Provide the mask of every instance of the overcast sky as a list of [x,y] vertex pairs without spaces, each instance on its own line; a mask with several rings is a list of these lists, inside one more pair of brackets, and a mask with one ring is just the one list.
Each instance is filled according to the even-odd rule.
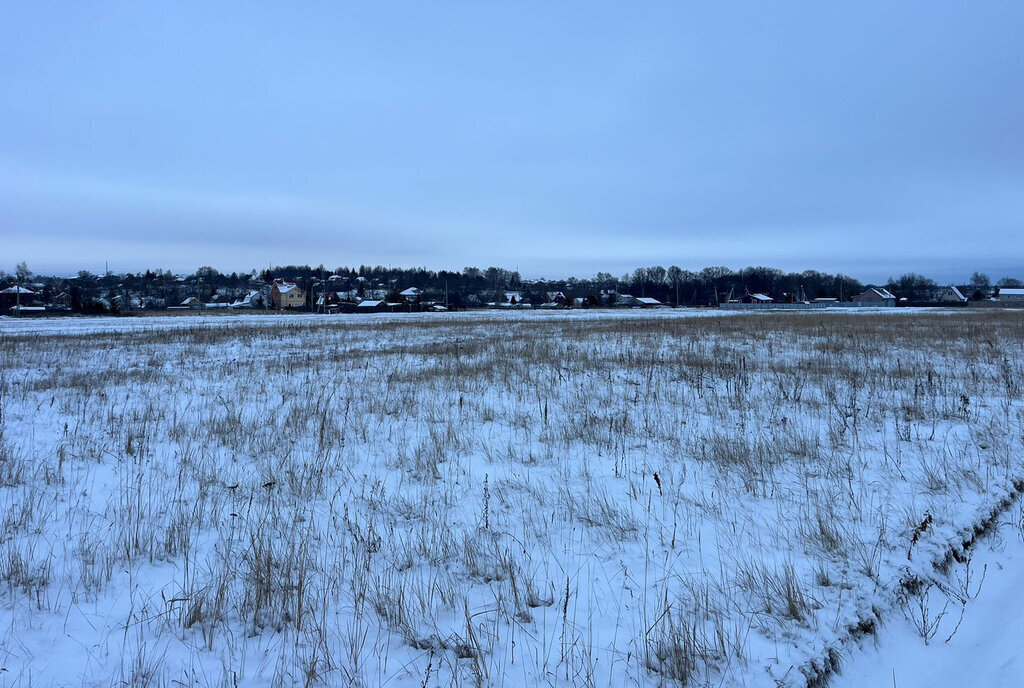
[[846,3],[812,2],[516,2],[8,2],[0,28],[0,270],[24,259],[35,272],[164,269],[190,272],[202,264],[227,272],[284,264],[517,267],[525,277],[618,274],[639,266],[767,265],[789,270],[841,271],[870,282],[913,270],[943,281],[966,281],[972,271],[1024,277],[1024,3],[866,0]]

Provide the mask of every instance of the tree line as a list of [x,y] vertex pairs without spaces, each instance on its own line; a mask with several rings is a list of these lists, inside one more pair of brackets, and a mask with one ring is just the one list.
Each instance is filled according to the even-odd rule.
[[[313,300],[321,292],[343,290],[360,294],[385,294],[391,299],[410,286],[423,290],[423,298],[443,302],[456,307],[476,307],[501,299],[506,292],[516,291],[523,301],[539,305],[556,293],[591,304],[607,302],[607,295],[625,294],[654,298],[665,304],[687,306],[714,305],[748,294],[762,293],[778,301],[802,301],[825,297],[846,300],[872,286],[884,287],[898,297],[912,302],[929,301],[943,285],[913,271],[888,280],[886,284],[866,284],[852,276],[815,271],[787,272],[772,267],[754,266],[734,270],[724,266],[709,266],[694,272],[674,265],[641,267],[617,277],[607,272],[597,272],[593,277],[524,280],[518,272],[498,267],[466,267],[460,271],[364,265],[329,269],[324,266],[295,265],[277,266],[258,271],[223,273],[210,266],[201,266],[191,275],[177,275],[170,270],[150,269],[137,273],[97,275],[83,269],[73,278],[35,275],[21,262],[10,276],[0,270],[0,285],[34,285],[39,300],[46,303],[60,296],[71,309],[81,311],[111,311],[167,308],[193,297],[204,303],[236,300],[255,290],[266,291],[275,278],[297,282]],[[994,287],[1024,287],[1017,278],[1005,277],[995,282],[978,271],[957,287],[971,300],[987,299]]]

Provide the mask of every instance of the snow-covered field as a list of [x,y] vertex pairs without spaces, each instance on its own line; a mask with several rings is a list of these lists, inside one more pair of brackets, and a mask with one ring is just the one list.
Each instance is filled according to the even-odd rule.
[[845,658],[848,684],[880,629],[900,629],[934,654],[969,629],[977,586],[1003,591],[995,565],[982,577],[964,543],[1011,517],[1024,475],[1024,312],[915,312],[729,313],[698,311],[339,316],[192,316],[124,319],[0,320],[0,685],[177,686],[344,685],[366,686],[681,685],[801,686],[819,680]]

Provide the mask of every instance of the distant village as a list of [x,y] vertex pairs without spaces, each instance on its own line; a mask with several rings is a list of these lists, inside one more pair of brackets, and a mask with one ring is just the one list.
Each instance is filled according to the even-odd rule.
[[497,268],[437,271],[364,266],[331,270],[301,266],[269,268],[260,272],[222,274],[212,267],[202,267],[190,276],[163,271],[97,275],[83,270],[73,277],[35,276],[23,262],[12,275],[0,274],[0,316],[26,316],[73,314],[128,314],[142,312],[267,311],[321,313],[437,312],[474,309],[542,309],[712,307],[731,309],[818,309],[834,307],[1024,306],[1024,282],[1007,276],[994,283],[985,275],[975,272],[965,284],[940,285],[924,276],[909,272],[883,285],[866,285],[845,275],[832,275],[811,270],[790,274],[773,268],[753,267],[735,271],[719,266],[696,271],[660,267],[640,268],[620,277],[598,272],[592,279],[522,280],[518,272]]

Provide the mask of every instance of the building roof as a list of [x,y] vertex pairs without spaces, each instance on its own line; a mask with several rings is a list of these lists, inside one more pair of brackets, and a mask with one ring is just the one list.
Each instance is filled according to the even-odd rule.
[[999,296],[1006,296],[1010,295],[1015,296],[1024,296],[1024,288],[999,288]]
[[16,285],[0,291],[0,293],[7,294],[34,294],[35,292],[25,287],[20,286]]
[[947,291],[951,291],[954,296],[958,299],[962,301],[967,301],[967,299],[960,291],[957,286],[951,285],[947,287]]
[[856,298],[863,298],[873,292],[879,299],[886,300],[895,300],[896,298],[893,294],[886,289],[881,287],[870,287]]
[[237,300],[230,305],[234,306],[251,305],[254,298],[259,296],[259,291],[249,291],[245,297]]
[[662,305],[661,302],[656,299],[649,297],[639,297],[635,300],[646,305]]

